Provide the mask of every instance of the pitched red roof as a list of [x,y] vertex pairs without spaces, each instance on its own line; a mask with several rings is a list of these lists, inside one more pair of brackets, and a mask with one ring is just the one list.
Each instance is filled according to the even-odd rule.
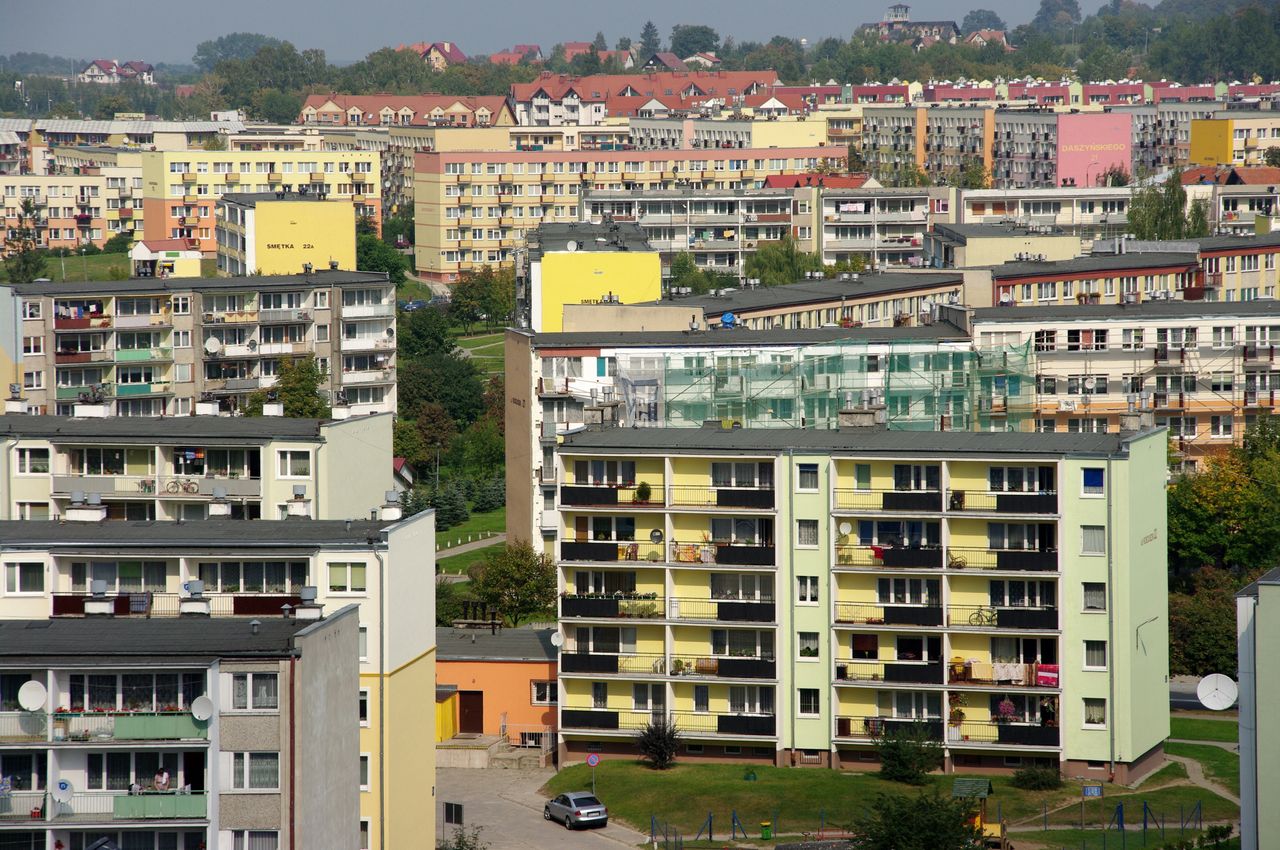
[[508,65],[518,65],[523,59],[526,54],[509,51],[503,51],[496,53],[490,54],[488,60],[491,64]]
[[[488,96],[457,96],[437,94],[409,95],[380,94],[358,95],[332,93],[308,95],[303,105],[304,110],[309,106],[318,110],[330,100],[344,112],[342,124],[346,124],[345,113],[354,107],[360,110],[364,116],[374,116],[364,123],[375,124],[383,108],[388,107],[397,113],[407,106],[413,113],[410,126],[429,126],[431,112],[437,108],[445,110],[460,102],[472,115],[481,108],[486,108],[495,117],[507,106],[506,98],[500,95]],[[303,113],[299,114],[298,123],[304,123]],[[468,120],[468,126],[474,124],[474,117]]]
[[199,250],[195,240],[177,238],[175,239],[148,239],[140,240],[141,244],[153,253],[165,251],[176,251]]
[[1253,167],[1234,167],[1228,179],[1231,184],[1262,185],[1273,185],[1280,184],[1280,168],[1260,166]]
[[1220,170],[1215,166],[1199,166],[1186,169],[1181,174],[1181,181],[1183,185],[1223,183],[1228,173],[1226,170]]
[[790,189],[812,186],[820,186],[825,188],[846,189],[858,189],[863,187],[871,177],[866,173],[858,173],[846,175],[829,175],[809,173],[797,175],[770,175],[765,178],[764,187]]
[[459,49],[456,43],[445,41],[431,43],[426,50],[422,52],[424,56],[433,49],[442,55],[448,63],[465,63],[467,59],[466,55]]
[[628,89],[634,90],[635,96],[656,97],[678,97],[692,87],[702,92],[702,98],[712,97],[725,98],[742,94],[755,87],[772,87],[780,83],[776,71],[707,71],[657,72],[637,74],[591,75],[581,77],[545,72],[537,79],[529,83],[515,84],[511,87],[512,99],[522,102],[528,101],[540,90],[553,100],[562,100],[566,92],[573,91],[584,101],[600,102],[623,96]]

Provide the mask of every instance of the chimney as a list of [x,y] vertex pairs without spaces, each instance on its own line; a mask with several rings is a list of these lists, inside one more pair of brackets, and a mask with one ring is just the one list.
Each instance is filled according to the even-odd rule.
[[114,599],[106,596],[107,584],[106,580],[93,580],[90,584],[90,596],[84,600],[84,616],[114,616]]
[[190,595],[179,599],[179,616],[211,616],[211,601],[204,597],[204,582],[200,580],[193,580],[186,583],[186,589]]
[[71,501],[63,515],[66,520],[72,522],[101,522],[106,520],[107,510],[102,501],[101,493],[90,493],[86,495],[83,491],[73,491],[71,495]]
[[292,608],[292,615],[294,619],[304,621],[314,621],[322,618],[323,607],[316,602],[317,588],[313,586],[304,586],[299,591],[299,604]]
[[870,393],[864,391],[859,402],[855,404],[852,392],[845,394],[844,403],[838,413],[838,426],[840,431],[857,430],[884,430],[887,426],[886,407],[880,403],[874,403]]
[[284,407],[282,402],[264,402],[262,409],[262,415],[265,417],[284,417]]
[[389,490],[385,492],[385,502],[380,509],[380,519],[383,521],[392,522],[400,520],[403,514],[402,508],[399,502],[400,493],[395,490]]
[[73,406],[73,416],[79,418],[106,418],[109,414],[109,406],[106,402],[94,403],[77,402]]
[[336,420],[344,420],[349,418],[351,414],[351,409],[349,405],[345,404],[334,404],[331,408],[331,419]]
[[306,496],[306,485],[299,484],[293,486],[293,496],[287,503],[287,517],[310,518],[310,501]]
[[221,519],[230,518],[231,514],[231,503],[228,501],[225,487],[215,485],[212,489],[212,499],[208,505],[208,514],[209,518],[219,518]]

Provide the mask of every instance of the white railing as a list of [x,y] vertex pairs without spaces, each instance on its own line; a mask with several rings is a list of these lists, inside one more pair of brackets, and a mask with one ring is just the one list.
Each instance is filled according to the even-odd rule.
[[47,739],[47,715],[37,712],[5,711],[0,713],[0,742],[4,743],[28,741],[42,741]]

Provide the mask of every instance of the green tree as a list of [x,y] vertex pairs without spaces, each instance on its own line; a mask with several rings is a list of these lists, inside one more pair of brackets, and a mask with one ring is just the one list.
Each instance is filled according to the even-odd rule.
[[1079,24],[1081,20],[1081,13],[1078,0],[1041,0],[1039,8],[1030,25],[1034,29],[1046,32],[1060,31]]
[[961,25],[961,29],[966,35],[979,30],[1006,30],[1006,25],[1002,18],[994,11],[987,9],[972,9],[965,16]]
[[881,762],[880,775],[882,779],[914,785],[924,785],[927,781],[927,775],[942,766],[943,754],[941,744],[932,738],[928,726],[921,722],[909,725],[896,724],[881,737],[876,739],[876,747]]
[[494,609],[512,626],[517,626],[523,620],[550,613],[555,603],[556,583],[555,577],[556,565],[549,554],[536,552],[528,542],[513,542],[497,548],[488,553],[484,561],[474,566],[470,572],[473,593],[477,599]]
[[274,393],[284,408],[284,416],[291,418],[328,418],[331,414],[330,406],[320,390],[324,377],[314,357],[309,355],[301,358],[281,359],[277,383],[270,391],[260,390],[249,395],[244,412],[245,416],[261,416],[264,403],[268,401],[268,392]]
[[287,124],[296,121],[302,106],[302,99],[294,94],[273,88],[268,88],[257,91],[252,97],[250,103],[252,112],[263,120],[274,123]]
[[463,583],[451,581],[445,576],[441,575],[436,578],[436,625],[443,627],[451,626],[454,622],[464,618],[464,603],[473,600]]
[[281,45],[280,39],[256,33],[238,33],[226,34],[216,39],[204,41],[198,44],[192,61],[202,72],[209,72],[222,61],[234,59],[248,59],[264,47]]
[[660,51],[662,45],[659,32],[655,24],[651,21],[646,21],[642,29],[640,37],[640,52],[645,58],[654,53]]
[[602,31],[598,31],[592,43],[592,47],[598,52],[603,52],[608,50],[608,43],[605,36]]
[[483,410],[483,390],[478,371],[471,361],[455,354],[440,352],[402,362],[398,369],[398,393],[401,413],[410,418],[419,410],[422,404],[434,402],[443,406],[459,427],[465,427],[478,418]]
[[387,273],[389,280],[398,286],[407,280],[408,259],[394,248],[376,236],[370,235],[359,235],[356,241],[356,268],[361,271],[378,271]]
[[466,429],[460,440],[462,447],[464,463],[467,472],[475,477],[482,478],[493,476],[503,467],[505,456],[505,445],[502,433],[497,423],[488,417],[482,417]]
[[384,219],[382,225],[382,237],[384,241],[393,246],[402,239],[410,245],[414,244],[415,238],[415,224],[413,208],[411,203],[395,214]]
[[33,199],[24,197],[18,209],[17,223],[5,240],[5,265],[9,283],[28,283],[44,276],[46,268],[46,255],[38,247],[37,213]]
[[1173,592],[1169,594],[1170,674],[1200,676],[1217,672],[1235,676],[1237,668],[1237,643],[1235,594],[1252,576],[1237,578],[1228,571],[1204,567],[1196,571],[1186,592]]
[[1127,186],[1132,182],[1132,178],[1128,170],[1122,164],[1112,164],[1099,176],[1098,181],[1099,185],[1107,187],[1122,187]]
[[632,39],[627,36],[622,36],[617,41],[616,46],[616,50],[621,51],[629,51],[632,46]]
[[411,359],[430,354],[442,353],[446,354],[453,353],[456,349],[452,334],[452,327],[444,311],[431,305],[408,313],[401,312],[398,323],[397,354],[404,359]]
[[1280,146],[1274,145],[1265,149],[1264,156],[1264,164],[1269,167],[1280,167]]
[[989,187],[990,181],[990,176],[981,159],[977,157],[970,157],[965,160],[963,165],[953,176],[951,185],[962,189],[980,189]]
[[787,285],[802,280],[806,272],[822,271],[823,265],[820,255],[800,251],[788,232],[780,241],[760,243],[755,252],[747,257],[745,265],[745,273],[748,278],[759,279],[763,286]]
[[415,422],[404,418],[397,417],[393,422],[393,446],[392,451],[394,457],[403,457],[416,470],[425,468],[428,462],[434,459],[434,452],[429,451]]
[[675,723],[667,717],[659,715],[650,719],[642,729],[637,739],[637,746],[643,758],[654,770],[666,770],[674,764],[679,750],[681,738]]
[[[1181,181],[1181,172],[1176,170],[1162,183],[1153,183],[1136,191],[1131,201],[1128,215],[1129,231],[1139,240],[1180,240],[1195,235],[1206,235],[1192,232],[1192,221],[1187,208],[1187,196]],[[1200,221],[1195,221],[1196,228],[1200,227]],[[1207,226],[1207,211],[1204,222]]]
[[942,797],[936,790],[931,793],[922,792],[914,796],[879,794],[868,811],[857,820],[853,826],[854,844],[860,850],[979,850],[985,845],[981,829],[973,824],[974,806],[970,800]]
[[670,44],[670,51],[679,57],[684,58],[700,52],[714,53],[719,49],[720,37],[714,28],[704,25],[677,24],[672,29]]
[[122,230],[111,237],[103,246],[103,253],[114,254],[125,254],[129,252],[133,244],[133,235],[132,231]]
[[430,501],[436,512],[436,526],[438,530],[446,530],[466,522],[470,516],[464,491],[456,482],[452,482],[447,485],[433,490]]

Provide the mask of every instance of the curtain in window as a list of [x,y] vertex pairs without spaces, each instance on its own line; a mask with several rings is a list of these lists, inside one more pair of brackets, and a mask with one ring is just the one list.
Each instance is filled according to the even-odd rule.
[[264,567],[265,575],[264,591],[268,593],[284,593],[286,589],[286,566],[283,561],[266,562]]
[[1092,725],[1100,725],[1105,723],[1105,701],[1101,700],[1088,699],[1084,700],[1085,720],[1086,723]]
[[1094,610],[1105,610],[1106,606],[1106,596],[1105,585],[1098,583],[1085,583],[1083,592],[1084,600],[1084,608]]
[[205,693],[205,676],[201,673],[181,673],[181,706],[188,709],[195,699]]
[[131,773],[131,754],[127,752],[121,753],[112,752],[106,754],[106,790],[127,790],[132,782]]
[[257,789],[273,789],[279,787],[279,755],[275,753],[251,753],[249,764],[249,787]]
[[347,564],[343,563],[329,563],[329,579],[330,591],[337,592],[342,592],[347,590]]
[[116,675],[89,675],[88,680],[88,703],[87,707],[91,710],[106,711],[114,711],[117,707],[117,686]]
[[233,709],[248,709],[248,679],[247,675],[241,674],[232,676],[232,705]]
[[1103,641],[1085,641],[1085,665],[1088,667],[1101,668],[1106,666],[1106,643]]
[[149,711],[153,710],[154,677],[150,674],[124,674],[122,678],[122,705],[125,710],[142,711]]
[[269,674],[254,674],[252,681],[253,693],[253,708],[258,709],[271,709],[278,708],[278,676]]
[[694,686],[694,711],[699,712],[705,712],[709,711],[709,686],[701,685]]
[[729,693],[730,711],[734,713],[744,713],[747,709],[746,688],[742,686],[730,686]]
[[[279,839],[277,834],[273,832],[259,831],[246,832],[246,839],[243,850],[278,850],[278,845]],[[239,846],[235,850],[240,850]]]
[[1086,553],[1091,553],[1100,554],[1105,553],[1105,529],[1101,526],[1082,526],[1082,551]]

